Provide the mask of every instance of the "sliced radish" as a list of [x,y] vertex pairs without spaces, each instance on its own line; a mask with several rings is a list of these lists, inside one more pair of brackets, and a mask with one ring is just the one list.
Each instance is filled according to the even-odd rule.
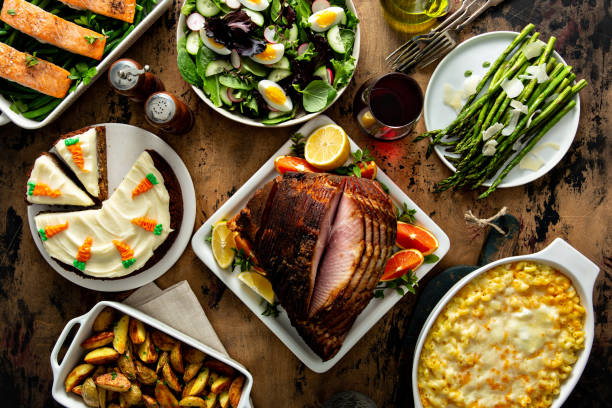
[[299,56],[303,54],[308,50],[310,43],[302,43],[297,49],[297,55]]
[[270,43],[274,44],[278,42],[278,38],[276,30],[277,29],[273,26],[269,26],[267,27],[266,27],[263,34],[265,39]]
[[331,6],[328,0],[314,0],[311,7],[312,8],[312,12],[315,13],[324,9],[326,9],[330,7]]
[[240,55],[238,54],[236,50],[232,50],[231,53],[230,58],[232,66],[237,69],[241,69],[240,68],[242,64]]
[[226,5],[231,8],[233,9],[237,9],[241,7],[241,4],[239,0],[225,0]]
[[267,107],[270,111],[275,112],[280,112],[280,110],[276,109],[268,104]]
[[188,16],[186,23],[189,29],[193,31],[198,31],[204,27],[205,23],[205,18],[200,14],[196,12],[195,12]]
[[326,69],[327,73],[327,79],[330,85],[333,84],[334,74],[333,76],[333,71],[329,68]]
[[227,95],[231,102],[232,101],[234,103],[238,103],[244,100],[244,98],[242,97],[237,97],[233,94],[234,90],[230,88],[228,88],[227,91]]

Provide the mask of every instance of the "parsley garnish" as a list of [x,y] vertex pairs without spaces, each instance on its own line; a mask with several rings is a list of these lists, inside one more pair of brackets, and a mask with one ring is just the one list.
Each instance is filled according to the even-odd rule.
[[88,85],[92,79],[97,73],[96,67],[88,67],[86,63],[80,62],[82,63],[77,63],[74,67],[70,69],[70,74],[68,78],[76,81],[70,90],[71,92],[75,90],[78,85],[82,82],[84,85]]
[[213,229],[214,229],[212,225],[211,225],[210,229],[210,233],[205,239],[206,242],[211,243],[212,241]]
[[117,373],[113,371],[111,374],[112,379],[115,380],[117,377]]
[[388,194],[390,194],[390,191],[387,185],[382,182],[377,180],[381,186],[384,192]]
[[15,10],[11,9],[8,9],[7,12],[7,14],[11,15],[15,15],[16,14]]
[[28,67],[32,67],[39,63],[39,61],[37,57],[36,56],[36,52],[35,52],[31,55],[26,55],[26,66]]
[[232,271],[237,267],[239,268],[239,272],[249,271],[253,264],[251,256],[247,256],[246,252],[241,248],[239,249],[233,248],[235,255],[234,259],[232,263]]
[[86,41],[90,44],[93,44],[95,41],[99,39],[99,37],[89,36],[91,35],[85,35],[84,37]]
[[410,270],[407,273],[400,277],[391,281],[379,282],[378,286],[375,288],[374,297],[377,298],[384,298],[384,289],[395,289],[397,293],[403,296],[406,290],[414,294],[415,292],[415,288],[418,284],[416,275]]
[[367,163],[374,160],[367,148],[366,147],[363,151],[359,149],[356,152],[352,153],[352,159],[353,163],[347,166],[343,166],[338,168],[334,170],[334,173],[344,175],[352,175],[361,178],[361,170],[360,164],[362,164],[364,168],[367,167]]
[[279,303],[275,301],[272,305],[267,301],[264,299],[262,299],[261,304],[265,306],[265,308],[263,312],[262,313],[263,316],[268,316],[275,317],[279,316],[280,312],[278,309]]
[[434,254],[424,255],[424,263],[428,264],[437,262],[440,258],[436,255]]
[[403,203],[403,207],[402,209],[398,209],[398,217],[397,215],[398,221],[399,221],[412,224],[416,221],[414,216],[417,210],[408,208],[406,203]]
[[304,151],[305,145],[304,136],[297,132],[291,136],[290,140],[292,141],[292,145],[290,147],[291,153],[292,155],[297,157],[304,158]]

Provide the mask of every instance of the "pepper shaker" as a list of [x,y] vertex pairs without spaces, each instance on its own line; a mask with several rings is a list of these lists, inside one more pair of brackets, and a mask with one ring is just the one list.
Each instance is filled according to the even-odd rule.
[[123,58],[116,61],[112,64],[108,72],[108,79],[110,84],[118,94],[126,96],[131,100],[137,102],[143,102],[152,94],[165,89],[162,81],[149,71],[148,65],[143,66],[135,60],[127,58]]

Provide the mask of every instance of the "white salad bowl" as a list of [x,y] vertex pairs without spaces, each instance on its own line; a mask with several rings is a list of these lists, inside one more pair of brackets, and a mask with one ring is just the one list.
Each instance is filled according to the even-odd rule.
[[553,401],[551,408],[560,408],[572,391],[579,379],[587,363],[594,338],[593,288],[600,268],[561,238],[557,238],[539,253],[504,258],[486,265],[467,275],[453,286],[436,305],[428,317],[419,335],[415,349],[412,370],[412,389],[415,408],[423,408],[418,389],[418,366],[421,353],[425,340],[429,331],[439,315],[451,299],[465,286],[472,280],[495,267],[513,262],[524,261],[534,261],[554,267],[570,279],[580,298],[582,305],[585,309],[585,333],[584,348],[581,352],[568,378],[561,384],[560,392]]
[[[295,118],[284,122],[272,125],[265,125],[259,121],[237,113],[231,112],[221,107],[216,107],[206,95],[202,89],[192,85],[194,92],[212,109],[218,113],[234,121],[250,126],[271,128],[278,127],[287,127],[303,123],[313,118],[322,113],[326,110],[339,99],[346,89],[348,85],[343,88],[338,90],[335,98],[326,108],[318,112],[311,113],[307,113],[302,109],[298,111]],[[356,68],[359,60],[360,44],[360,23],[358,23],[355,29],[355,38],[352,55],[355,59]],[[177,42],[185,36],[186,16],[181,12],[177,26]],[[358,18],[357,11],[352,0],[346,0],[346,7]],[[350,78],[353,79],[354,71]]]
[[[241,398],[238,407],[245,408],[250,407],[249,396],[252,388],[253,380],[251,373],[242,365],[215,350],[136,309],[121,303],[109,301],[103,301],[96,304],[88,313],[70,320],[62,331],[52,350],[50,358],[53,375],[52,395],[57,402],[68,408],[88,408],[82,398],[75,394],[65,392],[64,383],[67,376],[74,367],[82,361],[86,351],[79,345],[92,335],[92,326],[95,319],[101,311],[107,307],[111,307],[119,312],[139,320],[145,324],[162,332],[190,346],[203,352],[207,355],[232,367],[245,377]],[[80,325],[61,362],[58,361],[58,355],[67,337],[76,324]]]

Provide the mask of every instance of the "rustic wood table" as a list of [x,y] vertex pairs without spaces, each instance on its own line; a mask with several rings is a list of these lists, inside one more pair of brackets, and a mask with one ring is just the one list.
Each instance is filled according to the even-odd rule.
[[[590,85],[581,94],[581,118],[579,130],[568,154],[550,173],[527,186],[500,190],[484,201],[476,201],[476,192],[432,193],[434,182],[449,175],[448,169],[436,158],[424,159],[425,144],[412,144],[410,138],[390,143],[376,141],[359,132],[351,116],[352,99],[360,83],[386,70],[383,58],[406,38],[388,28],[377,0],[357,0],[362,26],[361,57],[355,78],[342,98],[327,113],[347,130],[360,146],[370,148],[382,169],[448,233],[452,248],[434,273],[452,265],[476,263],[485,233],[464,222],[463,213],[470,208],[477,215],[490,216],[504,205],[520,220],[519,254],[540,250],[556,237],[563,237],[602,268],[595,289],[596,335],[591,358],[579,384],[565,406],[611,407],[612,385],[612,235],[611,200],[607,183],[612,179],[612,145],[606,138],[612,131],[608,115],[612,114],[610,84],[611,30],[610,4],[604,1],[508,0],[502,7],[488,12],[460,36],[464,39],[491,30],[518,30],[531,21],[544,36],[557,35],[556,49]],[[105,80],[98,81],[56,122],[39,131],[27,131],[11,125],[0,128],[0,331],[0,387],[3,407],[57,406],[51,396],[50,350],[66,321],[85,312],[102,299],[122,300],[128,293],[104,294],[80,288],[57,275],[40,256],[29,233],[23,194],[27,171],[41,151],[47,150],[59,134],[98,122],[122,122],[152,130],[144,120],[142,107],[114,94]],[[416,296],[408,295],[365,336],[331,371],[321,375],[309,371],[196,257],[189,246],[175,266],[156,282],[162,289],[184,279],[188,280],[230,355],[248,367],[255,379],[252,398],[256,407],[318,407],[336,392],[355,389],[371,397],[381,407],[412,406],[412,397],[405,381],[411,366],[412,350],[402,349],[402,338],[407,334],[405,328],[414,306]],[[169,90],[182,97],[196,113],[196,126],[186,136],[162,135],[187,164],[197,190],[197,228],[261,166],[288,138],[293,129],[271,130],[250,128],[232,122],[211,111],[179,76],[175,62],[175,32],[180,4],[175,1],[172,8],[125,55],[152,66]],[[414,74],[424,91],[432,70]],[[425,129],[421,120],[416,131]]]

